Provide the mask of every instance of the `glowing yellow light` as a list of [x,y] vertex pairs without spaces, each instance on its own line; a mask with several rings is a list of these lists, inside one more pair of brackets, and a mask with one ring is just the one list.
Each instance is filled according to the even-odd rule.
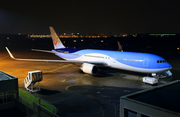
[[178,46],[177,50],[179,50],[180,48]]

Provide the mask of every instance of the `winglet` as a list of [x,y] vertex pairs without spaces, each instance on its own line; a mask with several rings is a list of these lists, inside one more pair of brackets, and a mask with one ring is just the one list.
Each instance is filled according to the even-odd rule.
[[118,48],[120,48],[116,51],[122,51],[123,53],[122,47],[119,41],[117,41],[118,44]]
[[5,47],[7,51],[12,59],[15,59],[13,55],[11,53],[7,47]]

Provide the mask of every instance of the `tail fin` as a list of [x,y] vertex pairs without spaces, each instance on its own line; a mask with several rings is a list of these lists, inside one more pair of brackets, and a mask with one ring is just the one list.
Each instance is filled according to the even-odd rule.
[[50,29],[51,34],[54,47],[54,49],[62,48],[66,48],[65,47],[57,35],[53,27],[49,27]]

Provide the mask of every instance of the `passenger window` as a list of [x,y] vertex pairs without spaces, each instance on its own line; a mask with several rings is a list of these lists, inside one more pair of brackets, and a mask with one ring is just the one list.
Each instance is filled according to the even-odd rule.
[[167,61],[163,60],[157,60],[157,63],[167,63]]

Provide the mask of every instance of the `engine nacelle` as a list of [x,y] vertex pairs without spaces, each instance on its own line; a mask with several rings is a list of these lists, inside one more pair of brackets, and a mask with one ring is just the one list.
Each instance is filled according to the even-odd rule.
[[80,69],[85,73],[92,74],[92,75],[96,75],[98,72],[98,67],[95,65],[87,63],[83,63]]

